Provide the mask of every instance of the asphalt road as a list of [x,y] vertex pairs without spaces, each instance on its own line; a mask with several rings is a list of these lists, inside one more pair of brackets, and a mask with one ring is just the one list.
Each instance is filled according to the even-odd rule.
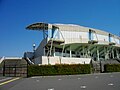
[[9,83],[4,85],[0,86],[0,90],[120,90],[120,73],[111,73],[107,74],[98,74],[84,75],[80,75],[64,76],[50,76],[42,77],[42,76],[27,78],[23,78]]

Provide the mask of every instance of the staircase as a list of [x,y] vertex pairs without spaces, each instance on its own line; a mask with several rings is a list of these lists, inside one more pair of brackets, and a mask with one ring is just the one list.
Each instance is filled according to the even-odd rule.
[[104,65],[107,64],[120,64],[120,59],[110,59],[109,60],[99,61],[95,61],[93,59],[91,63],[92,67],[93,71],[92,69],[93,73],[97,73],[104,72]]
[[115,61],[116,59],[120,64],[120,57],[118,60],[116,57]]
[[100,73],[100,62],[98,61],[91,60],[92,70],[93,73]]

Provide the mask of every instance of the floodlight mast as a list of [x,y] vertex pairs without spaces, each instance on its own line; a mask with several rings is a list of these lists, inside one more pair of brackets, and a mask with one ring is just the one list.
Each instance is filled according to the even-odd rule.
[[36,45],[37,44],[33,43],[33,52],[35,52],[35,49]]

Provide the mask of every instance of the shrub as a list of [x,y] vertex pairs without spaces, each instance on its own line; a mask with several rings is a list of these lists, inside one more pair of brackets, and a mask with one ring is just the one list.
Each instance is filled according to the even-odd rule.
[[91,66],[88,64],[75,64],[71,65],[65,64],[61,64],[63,65],[42,65],[40,66],[36,65],[32,65],[28,66],[28,76],[39,76],[54,75],[66,75],[81,74],[87,74],[91,73]]
[[120,72],[120,64],[108,64],[104,65],[104,68],[105,72]]

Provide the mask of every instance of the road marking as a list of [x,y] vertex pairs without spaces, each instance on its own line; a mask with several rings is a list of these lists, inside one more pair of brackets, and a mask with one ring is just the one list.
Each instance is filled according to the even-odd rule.
[[10,79],[12,79],[10,76],[9,78],[1,79],[0,82],[3,81]]
[[53,88],[49,89],[47,90],[56,90]]
[[94,77],[97,78],[98,78],[98,76]]
[[14,81],[18,79],[21,79],[19,78],[16,78],[9,80],[2,83],[0,83],[0,86],[8,83]]
[[35,80],[38,82],[39,82],[39,80]]
[[59,79],[57,80],[61,80],[63,79]]
[[79,81],[81,78],[78,78]]
[[110,86],[111,86],[115,85],[112,83],[107,84]]
[[34,79],[34,78],[38,78],[36,77],[30,77]]
[[41,78],[43,77],[30,77],[33,79]]
[[110,77],[113,77],[113,75],[110,75]]
[[80,87],[83,89],[85,89],[87,87],[84,85]]

